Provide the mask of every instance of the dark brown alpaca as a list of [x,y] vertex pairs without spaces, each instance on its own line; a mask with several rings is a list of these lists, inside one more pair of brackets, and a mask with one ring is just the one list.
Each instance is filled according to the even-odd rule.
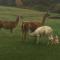
[[23,37],[22,38],[26,39],[28,31],[32,32],[37,28],[44,25],[45,21],[48,16],[48,13],[46,13],[43,18],[42,22],[32,21],[33,22],[30,21],[26,22],[22,22],[22,26],[21,29],[22,27],[22,31]]
[[17,16],[16,21],[2,21],[0,25],[2,25],[0,27],[6,29],[10,29],[11,33],[13,30],[17,25],[19,21],[19,16]]

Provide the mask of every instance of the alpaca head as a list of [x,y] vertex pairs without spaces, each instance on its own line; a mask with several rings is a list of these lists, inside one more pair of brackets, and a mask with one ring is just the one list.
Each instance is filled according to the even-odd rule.
[[20,16],[17,15],[16,19],[16,23],[20,22],[19,21],[19,17],[22,19],[24,17]]
[[47,11],[45,15],[46,17],[50,16],[50,13],[49,15]]
[[23,16],[20,16],[21,19],[23,19]]
[[36,36],[35,32],[30,32],[29,35],[32,36]]
[[58,43],[59,43],[59,39],[57,35],[56,35],[54,39],[55,42]]
[[52,44],[59,44],[59,39],[57,35],[56,35],[52,41]]

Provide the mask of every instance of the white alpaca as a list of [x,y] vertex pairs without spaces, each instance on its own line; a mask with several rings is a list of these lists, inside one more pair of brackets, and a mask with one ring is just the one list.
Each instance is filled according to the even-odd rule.
[[50,39],[48,40],[53,40],[53,36],[52,32],[53,34],[53,29],[49,26],[40,26],[42,27],[38,27],[34,32],[30,33],[31,36],[37,36],[37,43],[39,43],[39,37],[43,35],[45,35]]

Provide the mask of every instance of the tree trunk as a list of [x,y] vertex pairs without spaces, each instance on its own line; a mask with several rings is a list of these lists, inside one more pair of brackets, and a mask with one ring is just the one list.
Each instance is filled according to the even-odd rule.
[[22,0],[16,0],[16,6],[19,7],[23,5],[23,4]]

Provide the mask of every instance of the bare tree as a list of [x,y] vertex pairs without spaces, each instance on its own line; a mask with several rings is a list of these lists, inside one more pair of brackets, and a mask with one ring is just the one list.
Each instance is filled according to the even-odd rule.
[[19,7],[23,5],[23,4],[22,0],[16,0],[16,6]]

